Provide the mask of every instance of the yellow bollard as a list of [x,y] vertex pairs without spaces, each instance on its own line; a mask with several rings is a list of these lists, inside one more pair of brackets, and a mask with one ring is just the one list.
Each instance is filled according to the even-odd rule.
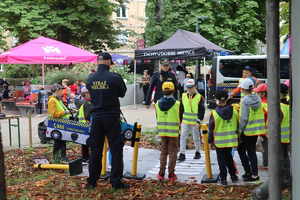
[[45,169],[56,169],[67,170],[69,169],[69,165],[67,164],[34,164],[34,168]]
[[137,171],[138,155],[139,147],[139,143],[141,135],[141,125],[137,124],[135,125],[136,127],[135,141],[134,145],[133,156],[131,172],[126,172],[124,175],[124,177],[128,179],[132,179],[143,180],[145,178],[145,174],[138,174]]
[[200,125],[202,132],[202,137],[204,146],[205,158],[205,166],[207,175],[202,178],[201,183],[216,183],[218,179],[217,176],[213,176],[212,171],[211,164],[210,153],[210,149],[208,141],[208,125],[206,124],[202,124]]
[[132,165],[131,174],[132,176],[136,176],[137,174],[137,166],[138,156],[139,142],[140,136],[141,138],[141,125],[137,125],[136,139],[139,141],[137,141],[135,142],[134,147],[133,158]]
[[67,164],[34,164],[33,166],[34,168],[43,169],[54,169],[65,170],[69,170],[69,172],[71,176],[78,175],[82,173],[82,163],[81,159],[77,159],[72,161]]
[[107,176],[107,157],[108,145],[108,141],[106,137],[105,139],[103,148],[102,157],[102,163],[101,176],[103,176],[103,177]]

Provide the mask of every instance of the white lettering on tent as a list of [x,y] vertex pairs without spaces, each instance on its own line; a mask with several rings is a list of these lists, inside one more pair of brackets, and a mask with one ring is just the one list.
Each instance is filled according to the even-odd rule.
[[57,47],[51,46],[46,46],[41,48],[43,49],[45,53],[54,53],[61,54],[61,50]]
[[63,57],[54,57],[48,56],[44,56],[44,60],[66,60],[66,57],[62,56]]

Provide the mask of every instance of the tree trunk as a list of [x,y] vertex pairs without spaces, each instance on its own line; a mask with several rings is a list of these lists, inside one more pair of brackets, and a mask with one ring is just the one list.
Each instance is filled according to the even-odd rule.
[[6,190],[5,175],[5,171],[4,158],[4,154],[3,150],[2,141],[1,130],[0,132],[0,200],[5,200],[6,198]]

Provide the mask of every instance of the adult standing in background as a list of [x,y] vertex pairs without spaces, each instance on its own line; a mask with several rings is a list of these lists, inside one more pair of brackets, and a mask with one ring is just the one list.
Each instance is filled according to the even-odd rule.
[[155,92],[153,101],[156,103],[159,98],[163,97],[162,86],[163,82],[168,81],[170,81],[174,83],[175,87],[174,97],[177,99],[177,84],[178,86],[177,80],[175,74],[171,72],[169,60],[167,59],[162,59],[160,62],[160,68],[159,72],[155,72],[151,78],[150,83],[150,87],[149,87],[147,96],[146,101],[146,105],[151,105],[152,93]]
[[149,88],[150,82],[150,75],[148,70],[144,70],[144,73],[142,79],[142,84],[144,97],[143,104],[147,103],[146,102],[147,93]]
[[90,76],[87,81],[87,88],[91,96],[92,109],[91,112],[91,130],[88,144],[91,150],[89,168],[89,175],[86,187],[88,189],[92,189],[96,187],[97,181],[100,177],[102,165],[102,154],[105,137],[107,137],[112,155],[112,165],[110,181],[114,189],[122,189],[130,187],[122,182],[123,170],[123,150],[124,142],[122,134],[121,136],[120,115],[121,112],[120,107],[119,97],[124,97],[127,89],[122,77],[118,74],[109,71],[112,65],[112,59],[110,54],[104,52],[99,54],[98,59],[98,70]]

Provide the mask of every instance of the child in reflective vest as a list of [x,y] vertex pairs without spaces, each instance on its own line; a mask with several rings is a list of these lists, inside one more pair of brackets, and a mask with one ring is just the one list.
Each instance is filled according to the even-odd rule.
[[256,147],[258,136],[265,135],[266,133],[266,125],[264,119],[264,115],[263,108],[260,97],[257,94],[253,93],[254,83],[251,79],[247,78],[241,84],[242,94],[243,92],[244,96],[241,102],[239,117],[239,124],[240,142],[238,147],[238,151],[240,159],[242,163],[245,173],[242,177],[244,181],[259,181],[257,162]]
[[[80,107],[77,118],[78,118],[78,121],[84,123],[89,123],[90,121],[90,112],[92,108],[91,102],[91,98],[88,90],[84,87],[81,90],[81,94],[83,98],[83,103]],[[82,145],[82,149],[81,147],[82,153],[82,162],[84,163],[88,162],[89,157],[89,153],[88,144],[86,145]]]
[[[267,128],[268,107],[267,100],[267,91],[268,87],[266,83],[261,83],[263,84],[259,84],[253,91],[261,98],[261,101],[263,109],[264,115],[264,120]],[[268,166],[268,138],[266,133],[265,135],[261,135],[261,142],[263,150],[262,155],[263,153],[263,166],[266,167]]]
[[201,94],[199,94],[195,86],[195,82],[192,78],[186,81],[185,85],[187,89],[187,92],[182,94],[182,99],[180,109],[180,116],[182,119],[181,127],[180,144],[180,152],[178,160],[181,162],[186,160],[185,154],[186,150],[186,141],[189,133],[192,133],[196,151],[195,154],[194,159],[201,159],[200,148],[201,143],[200,138],[199,126],[200,120],[203,120],[205,112],[204,99]]
[[[63,86],[58,84],[54,84],[51,90],[52,94],[53,95],[49,97],[48,104],[48,117],[49,117],[57,119],[69,119],[71,116],[70,112],[67,108],[63,103],[62,100],[63,90]],[[53,150],[53,162],[56,163],[64,162],[68,162],[68,159],[66,155],[66,141],[65,141],[58,139],[54,139]]]
[[231,105],[227,105],[228,95],[226,91],[217,91],[215,97],[216,95],[217,105],[216,110],[212,111],[209,122],[209,143],[213,144],[216,148],[217,157],[219,168],[220,173],[219,174],[219,180],[222,185],[227,185],[227,170],[231,177],[232,182],[234,183],[238,181],[238,178],[236,174],[236,167],[235,169],[232,153],[232,148],[238,147],[238,112]]
[[175,170],[178,148],[178,141],[180,122],[179,114],[180,102],[175,99],[173,95],[175,90],[175,86],[174,86],[173,82],[163,82],[162,89],[164,96],[158,100],[158,101],[155,105],[156,110],[157,126],[158,132],[161,139],[160,169],[159,173],[157,177],[160,181],[164,180],[165,173],[167,162],[167,158],[169,155],[168,172],[168,177],[170,182],[174,182],[177,178],[175,174]]

